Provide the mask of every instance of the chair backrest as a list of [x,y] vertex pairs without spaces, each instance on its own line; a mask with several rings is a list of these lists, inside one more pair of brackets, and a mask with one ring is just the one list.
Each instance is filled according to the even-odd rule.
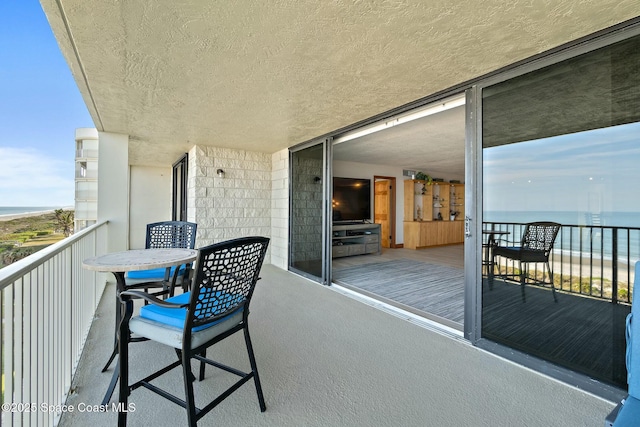
[[627,316],[626,333],[627,348],[626,351],[626,364],[628,375],[628,394],[640,400],[640,289],[640,260],[635,265],[635,276],[632,297],[632,306],[631,313]]
[[248,308],[268,246],[269,238],[263,237],[244,237],[215,244],[199,249],[195,267],[195,272],[191,286],[190,304],[184,330],[189,331],[193,328],[213,321],[244,307],[244,319],[248,314]]
[[547,256],[553,247],[554,242],[561,226],[560,224],[553,222],[534,222],[526,224],[521,241],[521,247],[530,250],[543,251]]
[[165,221],[161,222],[151,223],[147,225],[147,230],[145,248],[150,249],[177,248],[194,249],[196,236],[197,224],[183,221]]

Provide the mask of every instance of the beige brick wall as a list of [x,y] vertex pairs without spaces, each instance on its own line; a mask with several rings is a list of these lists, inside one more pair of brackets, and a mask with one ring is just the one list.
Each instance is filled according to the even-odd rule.
[[[268,154],[241,150],[213,147],[196,146],[189,152],[188,203],[188,219],[198,224],[196,247],[201,247],[229,239],[253,235],[271,237],[272,195],[272,155]],[[216,169],[223,169],[225,173],[224,178],[217,177]],[[264,262],[270,262],[269,252]]]

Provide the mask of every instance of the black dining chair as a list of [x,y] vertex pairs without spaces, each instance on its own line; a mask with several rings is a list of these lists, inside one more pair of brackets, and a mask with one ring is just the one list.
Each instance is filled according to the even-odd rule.
[[[549,262],[549,257],[561,225],[554,222],[532,222],[525,225],[525,228],[521,238],[520,244],[515,246],[498,244],[491,249],[491,267],[489,273],[489,284],[493,285],[494,275],[493,266],[496,266],[496,257],[500,257],[517,261],[519,270],[517,275],[520,281],[522,292],[522,298],[525,302],[525,286],[528,280],[542,285],[546,284],[545,279],[546,272],[548,272],[550,284],[554,301],[557,302],[557,298],[553,281],[553,274]],[[529,271],[528,266],[532,263],[543,263],[543,277],[541,281],[529,277]]]
[[[156,296],[174,296],[175,288],[179,283],[186,292],[191,265],[184,265],[179,267],[163,268],[128,272],[125,277],[127,289],[144,289],[146,293],[151,289],[159,289],[152,294]],[[182,221],[165,221],[147,224],[145,248],[150,249],[175,248],[194,249],[197,229],[197,223]]]
[[[141,308],[139,314],[129,321],[129,332],[166,345],[179,352],[180,359],[128,387],[128,391],[144,387],[185,408],[189,426],[196,426],[198,420],[220,403],[246,382],[253,379],[256,387],[260,410],[265,412],[266,408],[248,328],[249,307],[270,239],[263,237],[245,237],[211,245],[200,249],[195,264],[194,273],[189,292],[162,300],[141,290],[126,290],[119,295],[124,304],[131,304],[131,299],[143,299],[150,303]],[[203,380],[207,364],[239,376],[239,380],[202,409],[196,408],[193,384],[195,378],[191,369],[191,358],[200,361],[199,381]],[[251,370],[247,373],[206,358],[207,348],[241,331],[243,332]],[[178,366],[182,366],[184,381],[185,401],[150,382]],[[123,368],[128,379],[128,356],[122,358]],[[126,336],[122,345],[127,345],[128,341]]]
[[[164,268],[128,272],[125,277],[126,289],[142,289],[146,292],[154,288],[153,295],[165,298],[174,295],[176,285],[180,285],[185,292],[188,285],[192,265],[188,264],[176,267]],[[194,249],[197,229],[197,223],[181,221],[162,221],[148,224],[146,228],[146,236],[145,249],[158,249],[173,248]],[[114,348],[108,360],[101,371],[105,373],[117,355],[117,344]],[[116,332],[118,327],[118,320],[116,316]],[[113,338],[116,343],[117,338]]]

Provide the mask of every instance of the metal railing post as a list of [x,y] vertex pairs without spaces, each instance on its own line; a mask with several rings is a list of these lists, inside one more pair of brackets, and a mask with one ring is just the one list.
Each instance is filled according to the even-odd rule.
[[614,227],[612,230],[612,302],[614,305],[618,303],[618,229]]

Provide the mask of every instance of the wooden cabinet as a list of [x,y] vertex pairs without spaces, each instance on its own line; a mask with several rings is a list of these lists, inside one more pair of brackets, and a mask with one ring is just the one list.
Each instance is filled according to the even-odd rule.
[[[463,221],[464,217],[465,207],[465,191],[464,184],[449,184],[450,188],[449,206],[450,206],[449,210],[450,220]],[[455,216],[451,215],[456,212]]]
[[404,221],[404,248],[417,249],[433,246],[438,246],[452,244],[463,243],[464,237],[464,223],[461,221]]
[[[404,247],[413,249],[450,244],[462,243],[464,239],[464,184],[455,184],[440,182],[433,182],[430,186],[426,181],[412,180],[405,180],[404,185]],[[459,213],[455,216],[451,214],[455,212]]]
[[332,258],[376,253],[374,254],[381,254],[380,224],[347,224],[343,225],[334,225],[332,229]]

